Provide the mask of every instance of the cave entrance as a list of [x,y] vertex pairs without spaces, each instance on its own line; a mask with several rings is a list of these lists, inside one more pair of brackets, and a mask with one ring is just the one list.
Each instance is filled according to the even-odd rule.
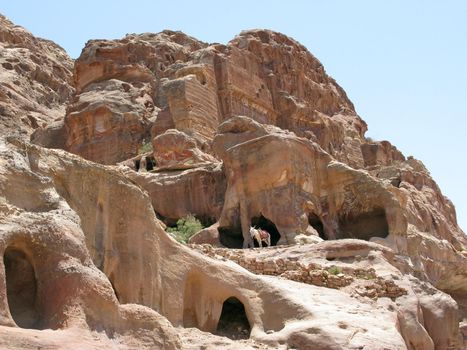
[[339,220],[339,225],[340,229],[339,238],[353,238],[365,240],[368,240],[373,237],[377,237],[386,238],[389,233],[389,229],[385,211],[383,208],[376,208],[371,211],[354,216],[350,215]]
[[318,233],[320,238],[324,239],[322,240],[327,240],[328,238],[325,232],[323,223],[319,216],[313,213],[309,213],[308,216],[308,224],[314,228]]
[[153,156],[147,156],[146,159],[146,170],[149,171],[153,170],[154,169],[156,164],[155,159]]
[[251,327],[246,314],[244,306],[238,299],[234,297],[230,297],[224,301],[220,318],[217,327],[216,334],[222,336],[227,337],[234,340],[241,339],[248,339],[251,331]]
[[243,237],[241,228],[237,227],[218,227],[219,236],[219,240],[222,245],[228,248],[237,249],[241,249],[243,246]]
[[7,294],[7,298],[11,316],[17,325],[22,328],[39,329],[40,319],[40,314],[38,310],[37,289],[37,284],[34,267],[33,266],[24,252],[18,249],[11,247],[7,247],[4,254],[4,261],[6,280]]
[[154,169],[156,165],[156,162],[154,157],[152,156],[145,156],[145,157],[137,159],[135,159],[134,164],[135,169],[137,172],[143,169],[140,168],[143,166],[144,166],[146,170],[146,171],[150,171]]
[[[251,226],[267,231],[270,235],[271,239],[271,246],[275,246],[278,242],[280,240],[281,236],[276,226],[273,222],[266,218],[262,215],[258,216],[260,217],[253,217],[251,221]],[[255,239],[254,241],[255,247],[259,246]]]

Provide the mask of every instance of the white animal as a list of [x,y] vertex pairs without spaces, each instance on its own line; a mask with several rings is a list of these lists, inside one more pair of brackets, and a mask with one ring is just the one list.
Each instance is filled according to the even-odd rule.
[[256,240],[261,248],[262,246],[262,242],[265,242],[267,247],[271,246],[270,235],[267,231],[261,229],[257,229],[253,227],[250,226],[249,232],[252,239],[256,239]]

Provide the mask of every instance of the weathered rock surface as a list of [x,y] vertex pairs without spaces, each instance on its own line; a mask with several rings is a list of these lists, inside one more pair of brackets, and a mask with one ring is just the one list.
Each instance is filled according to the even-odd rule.
[[296,234],[307,232],[308,226],[314,226],[323,238],[332,239],[351,237],[369,240],[373,237],[387,238],[399,244],[399,236],[407,230],[407,223],[400,204],[392,193],[392,187],[369,176],[366,172],[353,169],[344,164],[336,162],[317,144],[278,128],[260,124],[246,117],[234,117],[220,125],[218,134],[214,141],[214,149],[224,163],[228,182],[228,187],[220,226],[233,230],[240,228],[243,233],[243,243],[249,243],[248,230],[253,218],[263,216],[274,223],[280,234],[279,243],[292,243]]
[[208,164],[219,162],[217,159],[199,149],[195,139],[182,132],[175,129],[171,129],[156,137],[152,140],[153,152],[156,164],[159,169],[176,170],[186,169],[198,167]]
[[[2,346],[19,337],[28,347],[61,344],[62,334],[70,334],[67,342],[75,342],[74,329],[78,328],[86,335],[89,349],[98,340],[103,347],[107,337],[117,340],[119,348],[135,346],[142,348],[189,348],[177,334],[174,326],[196,327],[204,331],[215,333],[225,299],[234,297],[244,305],[251,331],[250,338],[274,349],[281,343],[306,349],[329,343],[338,348],[364,345],[370,348],[406,349],[406,344],[397,329],[397,313],[382,305],[355,300],[342,292],[262,277],[247,272],[236,264],[216,262],[176,243],[163,230],[153,211],[149,197],[117,170],[91,163],[61,151],[46,150],[13,140],[0,144],[2,170],[0,181],[3,190],[0,250],[1,254],[0,307],[2,330],[7,335],[0,340]],[[20,197],[4,189],[13,179],[31,190],[31,195]],[[16,331],[15,325],[36,329],[50,328],[54,330],[31,339],[34,332]],[[94,331],[106,331],[100,340],[88,338]],[[20,301],[12,288],[18,288],[29,293],[20,293]],[[20,273],[25,265],[33,274]],[[358,324],[365,324],[366,331],[361,331]],[[323,325],[323,317],[333,321]]]
[[151,96],[153,92],[150,83],[137,83],[133,85],[116,79],[110,79],[109,81],[88,84],[68,107],[65,122],[66,139],[65,148],[73,153],[79,154],[85,158],[106,164],[114,164],[134,156],[138,151],[144,140],[148,140],[150,136],[150,128],[152,123],[154,108]]
[[[227,188],[223,210],[219,222],[220,242],[229,247],[239,247],[252,244],[248,231],[250,225],[258,225],[268,230],[279,243],[294,244],[296,234],[318,233],[324,239],[356,238],[373,241],[391,248],[397,253],[411,258],[413,271],[439,288],[457,297],[466,293],[467,257],[464,253],[466,238],[456,223],[452,205],[440,192],[437,186],[418,161],[410,159],[390,168],[379,167],[371,171],[357,170],[335,161],[317,144],[275,127],[260,124],[246,117],[234,117],[221,124],[214,142],[214,149],[224,163],[227,180]],[[404,175],[398,177],[395,184],[392,177],[386,180],[388,174],[397,173],[396,169]]]
[[[0,348],[81,348],[244,349],[370,349],[461,350],[465,344],[467,312],[467,239],[457,224],[454,206],[446,199],[421,162],[402,154],[390,142],[365,139],[366,126],[343,91],[305,47],[282,34],[266,30],[246,30],[226,45],[203,43],[180,32],[166,31],[156,34],[131,34],[120,40],[90,40],[74,64],[56,44],[35,37],[0,16],[0,79],[1,135],[14,131],[30,137],[38,145],[66,150],[48,150],[13,137],[0,139]],[[166,225],[192,213],[208,227],[192,237],[191,242],[216,245],[181,246],[163,231]],[[254,245],[247,232],[250,225],[267,229],[276,248],[236,250],[226,248]]]
[[[129,128],[120,115],[106,105],[116,103],[118,88],[111,88],[114,94],[102,94],[103,86],[114,85],[116,80],[129,89],[138,89],[141,96],[139,103],[133,103],[133,109],[121,108],[142,123],[142,119],[149,118],[153,124],[143,126],[147,133],[152,128],[152,138],[171,128],[180,130],[203,142],[211,142],[220,122],[236,115],[248,116],[262,123],[272,124],[312,138],[334,157],[353,166],[364,166],[364,161],[360,146],[367,126],[356,114],[344,91],[325,73],[322,64],[300,44],[281,34],[263,30],[244,31],[227,45],[214,44],[209,45],[179,32],[164,31],[158,34],[129,35],[120,40],[89,41],[75,64],[74,83],[79,103],[74,103],[65,120],[67,137],[66,149],[94,161],[109,164],[120,161],[98,149],[108,139],[123,136],[115,124],[122,125],[122,129]],[[107,110],[107,119],[114,120],[106,126],[96,129],[95,120],[89,117],[97,109]],[[130,153],[134,156],[137,150],[129,145],[121,145],[122,157]],[[94,99],[94,110],[79,105]],[[141,143],[145,136],[139,131],[134,141]],[[119,95],[120,103],[127,106],[125,93]],[[153,90],[142,87],[149,84]]]
[[220,163],[215,164],[198,167],[191,169],[154,172],[135,172],[126,168],[122,169],[126,176],[136,183],[148,192],[151,198],[154,209],[158,216],[168,224],[173,224],[180,218],[186,217],[189,213],[195,215],[204,225],[208,225],[220,219],[226,188],[226,182],[224,173]]
[[33,130],[51,123],[57,119],[62,119],[65,111],[65,104],[73,92],[72,83],[72,76],[73,62],[62,48],[51,41],[35,37],[25,29],[12,23],[0,13],[0,136],[14,133],[18,133],[25,137],[29,137]]

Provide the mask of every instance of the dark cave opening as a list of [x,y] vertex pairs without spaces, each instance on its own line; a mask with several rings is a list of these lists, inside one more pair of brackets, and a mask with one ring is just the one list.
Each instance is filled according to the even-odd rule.
[[37,290],[37,282],[34,268],[30,261],[24,252],[18,249],[9,246],[5,251],[4,256],[4,262],[6,279],[7,297],[9,307],[11,315],[18,326],[22,328],[35,329],[40,329],[40,313],[38,309]]
[[241,249],[243,246],[243,237],[241,228],[224,227],[220,227],[218,228],[219,236],[219,240],[222,245],[228,248],[237,249]]
[[385,211],[383,208],[376,208],[369,212],[359,214],[355,216],[349,215],[339,220],[339,238],[353,238],[365,240],[368,240],[373,237],[377,237],[386,238],[389,233],[389,229]]
[[230,297],[224,301],[220,318],[217,327],[216,334],[222,336],[227,337],[234,340],[241,339],[248,339],[251,331],[251,327],[246,314],[244,306],[238,299],[234,297]]
[[[278,242],[280,240],[281,236],[276,226],[273,222],[266,218],[262,215],[258,216],[260,217],[253,217],[251,221],[251,226],[257,228],[267,231],[270,235],[271,239],[271,246],[275,246]],[[255,247],[259,246],[255,239],[254,241]]]
[[134,165],[135,169],[137,172],[141,170],[140,168],[142,165],[142,163],[145,164],[145,169],[148,171],[150,171],[154,169],[156,165],[156,162],[154,157],[152,156],[147,156],[142,158],[145,158],[143,159],[137,159],[134,161]]
[[153,170],[154,169],[156,164],[155,159],[155,158],[151,156],[147,156],[146,159],[146,170],[149,171]]
[[327,240],[328,238],[326,234],[325,233],[324,226],[322,221],[319,217],[319,216],[313,213],[309,213],[308,216],[308,221],[309,225],[313,227],[318,233],[320,238]]
[[204,214],[202,215],[195,215],[195,218],[200,221],[204,228],[208,227],[214,224],[217,220],[216,218],[208,215],[204,215]]

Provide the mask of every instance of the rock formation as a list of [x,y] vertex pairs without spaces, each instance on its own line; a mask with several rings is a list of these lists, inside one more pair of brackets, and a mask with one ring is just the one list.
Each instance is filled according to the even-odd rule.
[[[266,30],[246,30],[225,45],[203,43],[180,32],[166,31],[156,34],[131,34],[120,40],[90,40],[75,63],[56,44],[37,38],[0,16],[0,43],[2,50],[0,73],[0,347],[15,349],[59,348],[262,349],[357,349],[460,350],[467,346],[467,239],[457,224],[454,206],[440,191],[421,161],[403,155],[390,142],[365,139],[366,126],[343,91],[305,47],[282,34]],[[191,213],[207,227],[191,238],[190,245],[178,244],[164,229]],[[274,247],[256,250],[248,234],[249,225],[268,230]]]
[[51,41],[35,37],[23,28],[12,23],[6,18],[0,14],[0,49],[2,53],[0,60],[0,134],[2,136],[12,131],[27,136],[35,129],[47,126],[50,133],[53,129],[54,121],[58,122],[62,120],[66,104],[73,92],[72,81],[72,75],[73,63],[64,50]]

